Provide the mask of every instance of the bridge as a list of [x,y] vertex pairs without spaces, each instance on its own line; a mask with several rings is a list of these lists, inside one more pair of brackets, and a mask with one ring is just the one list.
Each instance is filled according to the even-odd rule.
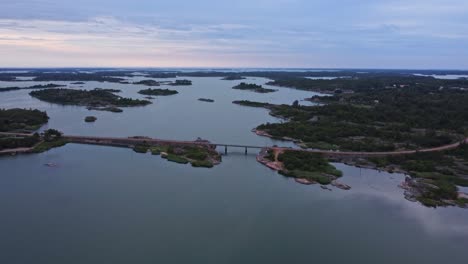
[[[456,143],[446,145],[432,148],[413,150],[407,150],[383,152],[366,152],[319,150],[315,149],[305,149],[269,146],[261,146],[225,143],[215,143],[203,140],[188,141],[159,139],[147,137],[107,137],[85,136],[62,135],[63,138],[71,143],[98,145],[125,147],[133,146],[143,144],[157,146],[202,146],[215,148],[216,147],[223,147],[226,155],[228,151],[228,147],[243,148],[245,149],[245,153],[246,155],[249,149],[271,149],[275,151],[300,151],[320,154],[332,157],[361,157],[384,156],[389,156],[406,155],[419,153],[438,152],[457,148],[462,144],[468,143],[468,138]],[[12,133],[0,132],[0,135],[21,137],[30,136],[32,134],[18,133]],[[27,149],[17,149],[23,152],[27,152]]]
[[207,141],[201,140],[190,141],[172,140],[157,139],[153,138],[145,137],[130,137],[126,138],[116,137],[106,137],[84,136],[80,136],[62,135],[65,139],[72,143],[90,144],[101,145],[124,146],[143,144],[151,145],[168,146],[204,146],[219,147],[223,147],[226,155],[228,151],[228,147],[242,148],[245,149],[245,154],[247,154],[249,149],[258,149],[258,150],[269,147],[265,146],[245,145],[239,144],[219,143],[215,143]]

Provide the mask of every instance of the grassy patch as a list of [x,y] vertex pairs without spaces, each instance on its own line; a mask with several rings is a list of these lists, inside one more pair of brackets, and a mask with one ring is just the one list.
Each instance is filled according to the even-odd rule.
[[133,149],[135,152],[140,153],[147,153],[149,149],[149,146],[147,145],[136,145]]
[[67,144],[68,142],[67,140],[63,139],[56,139],[58,140],[50,141],[46,141],[42,142],[33,149],[33,152],[36,153],[40,153],[45,152],[53,148],[55,148],[63,146]]
[[203,160],[205,161],[194,161],[191,163],[193,167],[199,167],[212,168],[214,166],[212,162],[207,160]]
[[186,158],[172,154],[168,154],[165,158],[169,161],[181,164],[188,164],[189,162]]

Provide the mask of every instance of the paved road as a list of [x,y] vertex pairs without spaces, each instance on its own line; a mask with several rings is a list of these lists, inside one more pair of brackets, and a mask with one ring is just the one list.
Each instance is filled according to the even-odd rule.
[[447,145],[431,148],[415,150],[389,151],[391,152],[348,152],[336,151],[318,150],[296,149],[275,147],[271,149],[282,151],[288,150],[295,151],[304,151],[332,156],[361,156],[365,157],[374,156],[391,156],[404,155],[420,153],[424,153],[437,152],[454,149],[458,147],[463,143],[468,143],[468,138],[463,141]]

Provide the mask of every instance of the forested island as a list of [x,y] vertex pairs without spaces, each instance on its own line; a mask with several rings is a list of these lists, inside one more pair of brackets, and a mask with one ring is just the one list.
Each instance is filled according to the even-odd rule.
[[267,93],[276,92],[277,90],[265,88],[263,86],[255,84],[248,84],[243,82],[238,85],[233,87],[233,89],[241,90],[245,90],[252,91],[258,93]]
[[137,99],[125,98],[116,95],[111,92],[103,90],[91,90],[89,91],[85,90],[63,89],[46,89],[48,90],[31,91],[30,95],[40,100],[52,103],[67,105],[87,106],[91,108],[100,108],[121,107],[144,106],[152,103],[150,101]]
[[140,90],[138,93],[143,95],[160,96],[166,96],[178,94],[178,91],[174,90],[166,89],[153,89],[149,88],[149,89]]
[[177,86],[188,86],[192,85],[192,81],[191,80],[187,80],[183,79],[184,80],[176,80],[168,85]]
[[132,83],[137,85],[154,86],[160,86],[160,83],[158,81],[147,79],[149,80],[143,80],[136,82]]

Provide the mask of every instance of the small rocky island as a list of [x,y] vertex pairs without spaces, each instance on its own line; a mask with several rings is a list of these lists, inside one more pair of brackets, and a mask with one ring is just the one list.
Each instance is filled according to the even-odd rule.
[[246,90],[258,93],[268,93],[274,92],[278,91],[274,89],[264,88],[263,86],[255,84],[248,84],[243,82],[238,85],[233,87],[233,89],[242,90]]
[[166,96],[178,94],[179,93],[175,90],[165,89],[153,89],[149,88],[147,89],[141,90],[137,93],[144,95],[153,96]]
[[199,98],[198,100],[203,102],[207,102],[211,103],[216,102],[212,99],[203,98]]
[[216,148],[209,145],[190,146],[164,145],[157,145],[141,144],[135,146],[133,150],[138,153],[146,153],[150,151],[152,155],[161,155],[161,157],[169,161],[181,164],[186,164],[190,163],[194,167],[201,167],[210,168],[220,163],[221,161],[221,156],[216,150]]
[[47,89],[43,90],[33,91],[28,93],[33,97],[46,102],[64,105],[68,105],[87,106],[89,110],[98,110],[115,112],[119,112],[123,111],[119,107],[123,107],[144,106],[152,103],[146,100],[135,99],[120,97],[109,91],[97,89],[88,91],[86,90],[62,89]]
[[97,119],[97,117],[93,116],[89,116],[85,117],[85,122],[91,123],[89,122],[95,122]]

